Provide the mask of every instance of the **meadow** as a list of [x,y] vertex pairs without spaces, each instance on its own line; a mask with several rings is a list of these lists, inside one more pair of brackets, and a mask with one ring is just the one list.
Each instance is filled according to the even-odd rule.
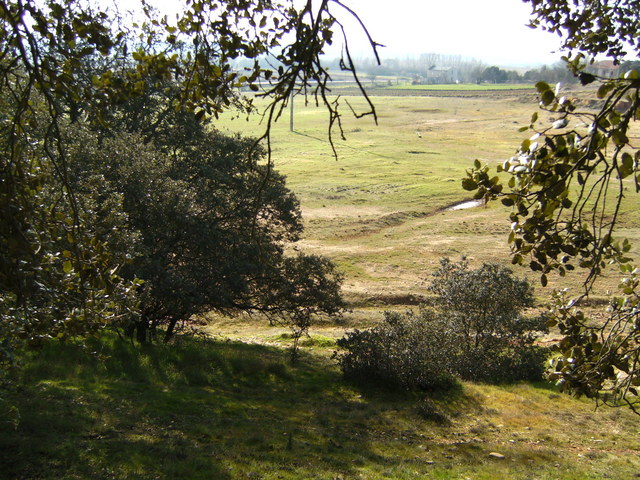
[[[291,367],[282,352],[288,336],[272,331],[270,345],[235,341],[220,337],[215,340],[183,338],[176,344],[142,349],[112,337],[88,342],[88,350],[72,345],[53,344],[25,362],[22,386],[7,399],[18,405],[20,413],[0,423],[0,479],[288,479],[367,479],[471,479],[478,480],[511,479],[566,480],[635,478],[640,467],[637,417],[625,410],[601,408],[595,412],[592,402],[564,396],[547,384],[488,385],[465,383],[460,390],[443,396],[396,393],[346,384],[329,357],[335,343],[317,332],[306,342],[300,364]],[[233,331],[234,325],[219,323],[215,326]]]
[[[475,158],[493,165],[511,156],[528,133],[519,133],[537,107],[527,92],[464,95],[390,94],[381,89],[373,92],[379,120],[344,118],[345,142],[336,138],[337,160],[328,144],[326,112],[296,99],[293,133],[289,131],[288,110],[272,130],[273,162],[300,200],[307,230],[294,248],[331,257],[345,274],[344,292],[352,310],[339,325],[331,321],[311,327],[311,336],[302,341],[302,357],[297,365],[288,364],[289,332],[257,317],[228,318],[211,315],[201,330],[205,337],[180,337],[174,345],[135,346],[110,334],[81,346],[53,343],[35,355],[24,357],[19,386],[0,399],[0,478],[13,479],[407,479],[629,479],[638,477],[640,444],[636,416],[623,408],[598,408],[590,400],[567,397],[550,384],[487,385],[463,382],[459,390],[447,396],[391,392],[345,383],[332,357],[337,339],[346,329],[366,327],[378,321],[384,309],[409,309],[428,296],[429,277],[442,257],[467,257],[474,266],[485,261],[509,263],[508,210],[498,204],[462,210],[446,209],[469,198],[459,184]],[[223,117],[215,126],[224,131],[258,136],[263,130],[258,121]],[[640,240],[638,203],[632,196],[622,215],[622,232],[636,243]],[[580,288],[580,278],[553,279],[547,288],[535,289],[542,307],[554,287]],[[615,286],[618,279],[612,272],[599,287],[599,296]],[[361,98],[345,98],[355,109],[363,106]],[[516,269],[517,275],[529,275],[526,269]]]
[[[461,95],[461,89],[444,92],[409,92],[386,97],[388,89],[377,89],[373,98],[378,114],[378,125],[369,117],[355,119],[350,116],[346,104],[364,110],[362,99],[343,97],[345,142],[335,134],[336,160],[328,143],[326,113],[320,108],[296,98],[294,112],[294,131],[290,133],[288,110],[272,131],[274,168],[287,176],[288,185],[300,198],[306,230],[298,247],[306,251],[327,255],[337,262],[346,274],[345,294],[353,300],[360,299],[369,304],[402,303],[407,296],[425,297],[428,277],[443,256],[456,260],[465,255],[474,265],[488,260],[510,264],[507,236],[510,229],[509,210],[496,201],[480,208],[449,211],[448,207],[471,198],[461,187],[461,180],[476,159],[493,167],[514,155],[521,142],[533,133],[517,131],[529,123],[532,113],[538,111],[534,90],[497,90]],[[638,199],[630,195],[622,209],[619,235],[633,240],[640,240]],[[262,134],[262,126],[256,121],[223,119],[216,126],[226,131],[254,135]],[[569,287],[575,292],[579,291],[581,276],[551,279],[547,288],[538,287],[537,293],[542,303],[554,288]],[[603,281],[593,298],[601,298],[616,287],[619,277],[613,270]],[[516,274],[529,276],[534,284],[539,282],[527,269],[516,269]],[[541,121],[553,122],[554,114],[540,113]]]
[[479,83],[477,84],[457,84],[453,85],[447,84],[434,84],[430,85],[426,84],[411,85],[401,84],[388,87],[388,89],[393,90],[433,91],[477,91],[492,92],[504,90],[531,90],[531,84],[501,84]]

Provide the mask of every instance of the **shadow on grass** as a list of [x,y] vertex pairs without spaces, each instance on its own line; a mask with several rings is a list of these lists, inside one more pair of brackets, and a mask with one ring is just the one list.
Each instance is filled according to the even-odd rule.
[[262,478],[266,471],[276,478],[331,478],[352,475],[367,462],[380,460],[370,447],[371,442],[385,437],[385,416],[389,410],[410,406],[413,400],[397,394],[385,394],[372,403],[344,383],[338,371],[323,358],[305,354],[297,367],[287,364],[287,351],[257,345],[184,339],[178,345],[141,348],[113,338],[88,344],[88,350],[75,345],[52,344],[26,359],[20,386],[5,396],[20,409],[21,421],[15,430],[7,424],[0,425],[0,478],[66,478],[119,479],[180,478],[199,479]]
[[[54,344],[24,358],[23,379],[14,390],[0,394],[0,401],[18,406],[22,420],[15,429],[10,422],[0,422],[0,479],[122,479],[181,478],[196,479],[275,478],[283,479],[370,478],[405,478],[406,468],[427,474],[433,470],[431,458],[448,459],[452,425],[458,415],[482,415],[481,399],[458,388],[443,394],[411,394],[345,384],[336,365],[324,357],[304,351],[297,367],[289,365],[287,350],[251,344],[186,338],[171,346],[158,345],[142,348],[111,337],[82,346]],[[488,444],[459,444],[458,459],[471,465],[486,463]],[[443,472],[456,465],[452,461],[441,465]]]

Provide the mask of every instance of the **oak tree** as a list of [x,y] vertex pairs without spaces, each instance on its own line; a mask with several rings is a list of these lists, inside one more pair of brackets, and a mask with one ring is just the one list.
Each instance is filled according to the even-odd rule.
[[[523,141],[514,156],[497,167],[496,176],[477,160],[463,182],[463,188],[476,192],[476,198],[500,198],[504,205],[511,208],[512,231],[509,235],[513,263],[527,266],[539,274],[542,285],[547,284],[549,274],[555,272],[562,276],[576,268],[584,271],[583,291],[571,298],[566,290],[555,294],[549,325],[558,327],[563,336],[557,348],[559,355],[551,375],[566,390],[615,404],[626,404],[635,410],[640,404],[637,388],[640,384],[640,278],[630,254],[631,242],[617,235],[621,212],[640,190],[640,151],[631,130],[640,116],[640,71],[630,68],[615,78],[600,77],[588,70],[598,55],[604,55],[618,64],[629,54],[640,55],[640,4],[637,0],[605,1],[527,0],[534,10],[531,25],[558,34],[566,53],[564,60],[583,85],[592,87],[593,102],[583,102],[562,94],[561,89],[542,82],[536,84],[541,110],[554,113],[551,122],[536,112],[522,131],[530,131],[531,137]],[[623,271],[619,295],[612,299],[604,321],[594,321],[578,308],[581,300],[593,292],[594,283],[608,268]],[[508,178],[504,183],[500,173]]]
[[[189,0],[175,19],[169,19],[142,1],[135,18],[85,0],[0,0],[0,83],[3,93],[0,103],[0,314],[0,360],[8,359],[15,342],[38,342],[45,338],[74,336],[95,332],[113,323],[139,318],[139,280],[124,273],[130,261],[108,242],[137,242],[135,229],[122,228],[119,239],[100,237],[100,222],[112,222],[115,227],[132,223],[134,211],[123,208],[127,192],[87,184],[82,193],[71,175],[73,132],[85,129],[100,136],[98,143],[127,131],[121,127],[126,104],[157,94],[159,86],[168,85],[165,99],[153,113],[155,119],[145,131],[135,130],[144,144],[163,123],[163,119],[177,111],[192,115],[195,122],[214,118],[230,108],[244,114],[254,113],[254,96],[269,98],[265,114],[266,167],[251,174],[266,179],[271,172],[270,126],[283,111],[293,91],[301,91],[326,107],[329,117],[330,132],[340,132],[340,100],[329,95],[330,74],[321,63],[320,56],[342,30],[332,10],[339,8],[354,13],[337,0],[297,2],[286,0]],[[345,38],[341,67],[357,76]],[[104,201],[120,213],[109,217],[106,210]],[[362,114],[376,115],[373,106]],[[234,67],[242,59],[244,68]]]

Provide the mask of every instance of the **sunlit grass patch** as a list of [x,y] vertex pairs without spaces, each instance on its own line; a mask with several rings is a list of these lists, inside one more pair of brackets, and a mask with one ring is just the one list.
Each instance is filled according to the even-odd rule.
[[[638,470],[636,420],[628,411],[594,410],[591,403],[562,396],[547,385],[522,384],[498,387],[466,383],[460,391],[426,397],[346,384],[330,358],[332,336],[319,335],[311,338],[297,366],[288,365],[287,349],[225,340],[209,341],[182,337],[176,345],[142,348],[112,337],[90,343],[90,352],[73,345],[51,344],[38,356],[26,357],[23,386],[9,393],[11,401],[20,408],[21,419],[16,428],[6,423],[0,424],[0,460],[5,478],[122,478],[126,479],[177,478],[227,479],[246,478],[280,479],[321,478],[473,478],[556,479],[605,478],[605,473],[613,471],[627,479]],[[489,456],[493,452],[503,455],[504,459]],[[48,366],[55,357],[58,368]]]
[[[306,105],[297,97],[294,112],[294,132],[290,132],[287,117],[272,128],[275,168],[287,175],[288,184],[300,198],[306,230],[299,246],[302,250],[330,256],[346,274],[345,293],[355,300],[368,294],[369,300],[407,294],[421,296],[425,294],[426,279],[443,255],[455,259],[467,255],[475,265],[489,260],[510,264],[510,250],[506,240],[509,232],[509,210],[496,203],[485,208],[448,212],[441,209],[454,203],[469,199],[469,194],[461,188],[461,180],[475,159],[495,165],[514,155],[522,140],[531,134],[518,132],[519,127],[528,124],[537,104],[525,95],[521,102],[516,91],[510,96],[484,94],[474,97],[378,96],[374,98],[379,116],[379,125],[374,125],[371,118],[352,119],[345,110],[344,125],[347,142],[335,137],[338,159],[333,159],[326,132],[326,113],[312,104]],[[640,212],[632,201],[624,210],[621,236],[628,235],[632,241],[640,238],[635,226],[640,220]],[[263,128],[256,122],[234,121],[224,118],[216,123],[217,128],[257,135]],[[544,302],[552,288],[569,287],[576,291],[580,288],[580,275],[570,275],[564,278],[549,278],[549,288],[535,292]],[[619,277],[613,272],[604,280],[596,295],[615,290]],[[349,101],[356,109],[365,107],[362,100],[350,96]],[[523,268],[518,274],[532,274]]]

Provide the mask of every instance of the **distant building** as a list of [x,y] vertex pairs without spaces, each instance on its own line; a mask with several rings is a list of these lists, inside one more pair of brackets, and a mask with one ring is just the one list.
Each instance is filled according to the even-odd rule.
[[413,82],[415,84],[452,84],[459,83],[459,79],[457,69],[453,67],[439,67],[434,65],[429,67],[423,75],[418,75],[414,77]]
[[587,71],[590,73],[599,77],[610,78],[618,78],[620,73],[620,65],[616,65],[613,61],[609,60],[605,60],[603,61],[597,61],[588,67]]
[[433,84],[437,84],[458,83],[458,71],[453,67],[438,67],[434,65],[427,70],[426,79],[427,83]]

